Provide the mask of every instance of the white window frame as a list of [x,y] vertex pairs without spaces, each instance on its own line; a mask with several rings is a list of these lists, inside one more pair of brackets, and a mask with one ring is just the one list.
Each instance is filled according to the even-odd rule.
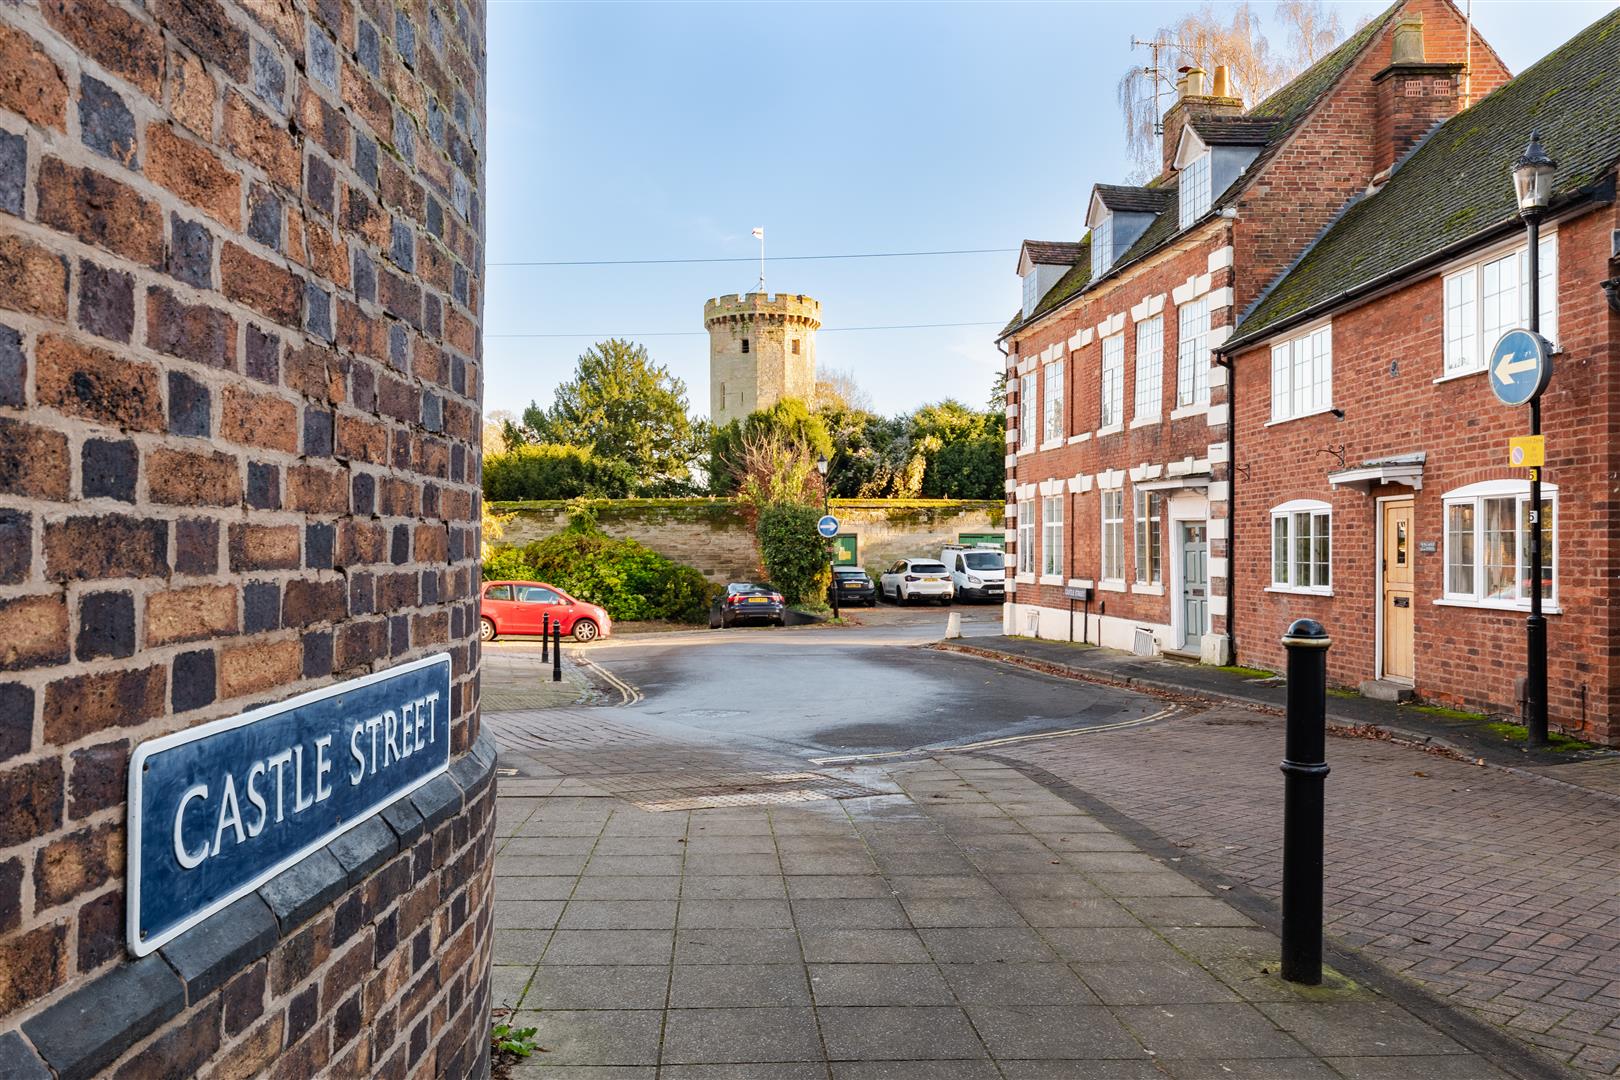
[[1033,499],[1020,499],[1017,504],[1017,557],[1016,574],[1033,580],[1035,561],[1035,524],[1034,509],[1035,503]]
[[1041,525],[1042,543],[1041,578],[1062,577],[1064,570],[1064,495],[1043,496]]
[[1036,372],[1032,371],[1025,374],[1020,378],[1019,407],[1019,453],[1028,453],[1035,449],[1037,433],[1038,405],[1037,394],[1038,378]]
[[1271,423],[1275,424],[1326,412],[1332,408],[1332,323],[1323,323],[1272,346],[1271,354]]
[[1161,418],[1163,409],[1163,315],[1157,315],[1136,323],[1136,351],[1133,402],[1133,423],[1157,420]]
[[[1271,583],[1267,591],[1299,593],[1313,595],[1332,595],[1332,509],[1330,504],[1317,500],[1293,500],[1271,508],[1268,534]],[[1298,547],[1301,537],[1301,517],[1308,521],[1310,548],[1304,563],[1309,581],[1299,582],[1301,564]],[[1327,551],[1320,565],[1326,580],[1318,582],[1315,577],[1319,562],[1315,557],[1314,545],[1323,534],[1318,531],[1324,527]],[[1279,524],[1283,530],[1282,565],[1279,569],[1277,545]]]
[[[1484,372],[1490,351],[1506,330],[1528,326],[1528,245],[1523,243],[1495,250],[1444,275],[1442,288],[1443,328],[1443,380]],[[1558,245],[1556,232],[1544,234],[1540,241],[1539,278],[1540,334],[1555,343],[1558,335],[1557,282]],[[1486,292],[1493,276],[1499,286],[1493,292]],[[1504,294],[1510,291],[1516,295],[1503,304]],[[1503,285],[1503,277],[1511,277],[1511,283]]]
[[1041,297],[1038,285],[1038,268],[1032,266],[1031,270],[1022,279],[1023,314],[1026,318],[1033,312]]
[[1177,407],[1193,407],[1207,405],[1209,401],[1209,378],[1210,356],[1208,341],[1210,330],[1209,299],[1206,295],[1188,302],[1178,307],[1177,362]]
[[1212,204],[1212,164],[1210,151],[1206,150],[1182,168],[1178,174],[1178,223],[1180,228],[1184,229],[1208,212]]
[[[1529,571],[1529,553],[1523,541],[1526,535],[1529,488],[1529,480],[1503,479],[1482,482],[1451,490],[1442,495],[1442,532],[1444,539],[1444,560],[1442,568],[1442,597],[1435,604],[1526,612],[1531,604],[1523,588]],[[1489,500],[1510,499],[1514,500],[1515,544],[1514,598],[1509,599],[1486,596],[1485,504]],[[1467,592],[1453,589],[1452,570],[1456,537],[1451,525],[1453,507],[1472,506],[1473,520],[1470,534],[1472,590]],[[1559,607],[1558,569],[1559,515],[1557,485],[1542,482],[1541,498],[1552,507],[1551,545],[1544,544],[1544,568],[1551,572],[1551,589],[1543,599],[1543,610],[1556,613]]]
[[1162,585],[1164,580],[1163,515],[1165,500],[1162,492],[1135,488],[1133,527],[1135,542],[1135,582],[1140,585]]
[[1124,587],[1124,527],[1123,488],[1100,489],[1100,543],[1099,580]]
[[1044,369],[1045,391],[1043,401],[1043,413],[1044,419],[1043,442],[1047,443],[1064,438],[1066,433],[1064,412],[1065,396],[1064,392],[1065,360],[1059,359],[1047,365]]
[[1120,428],[1123,422],[1123,393],[1124,337],[1123,332],[1103,338],[1100,344],[1100,429]]
[[1093,280],[1101,276],[1113,263],[1115,256],[1113,241],[1113,221],[1111,213],[1104,213],[1091,227],[1091,244],[1090,248],[1091,268],[1091,276]]

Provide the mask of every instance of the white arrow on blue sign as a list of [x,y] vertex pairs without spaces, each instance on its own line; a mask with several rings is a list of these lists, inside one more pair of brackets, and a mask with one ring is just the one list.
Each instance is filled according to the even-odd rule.
[[1550,344],[1538,334],[1521,328],[1505,333],[1492,350],[1487,369],[1489,382],[1494,393],[1505,404],[1515,406],[1528,404],[1543,392],[1552,373]]
[[818,532],[822,537],[830,539],[837,536],[840,524],[835,516],[828,514],[820,518],[818,522]]

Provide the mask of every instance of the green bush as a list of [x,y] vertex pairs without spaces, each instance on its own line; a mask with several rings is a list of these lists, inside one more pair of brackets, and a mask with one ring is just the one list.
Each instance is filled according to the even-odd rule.
[[692,567],[677,563],[633,540],[608,537],[584,515],[559,534],[520,547],[497,548],[484,563],[484,580],[540,580],[553,585],[578,598],[602,606],[614,620],[667,620],[692,623],[706,622],[710,603],[718,589]]
[[830,571],[826,541],[816,531],[821,512],[815,507],[791,503],[773,503],[760,510],[757,526],[757,536],[762,560],[771,584],[782,593],[789,604],[810,604],[820,607],[830,583]]
[[565,499],[583,496],[618,498],[627,496],[636,482],[632,467],[622,461],[598,458],[585,448],[558,444],[519,445],[505,453],[486,456],[483,466],[483,487],[485,498],[493,502],[540,499]]

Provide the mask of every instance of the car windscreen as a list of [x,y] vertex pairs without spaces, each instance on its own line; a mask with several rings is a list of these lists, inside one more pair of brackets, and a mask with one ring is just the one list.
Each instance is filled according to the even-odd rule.
[[864,579],[868,577],[864,570],[857,568],[836,568],[835,573],[839,576],[860,579]]
[[967,568],[971,570],[995,570],[1004,568],[1004,558],[999,552],[970,552],[963,555]]
[[750,583],[734,583],[728,586],[728,593],[735,594],[760,595],[769,595],[772,591],[769,587]]
[[911,572],[915,573],[934,574],[943,574],[947,572],[945,566],[939,563],[925,562],[913,562],[910,567]]

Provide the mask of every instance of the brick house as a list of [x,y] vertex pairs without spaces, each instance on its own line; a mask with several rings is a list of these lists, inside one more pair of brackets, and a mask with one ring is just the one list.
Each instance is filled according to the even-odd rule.
[[1549,711],[1553,723],[1601,742],[1619,743],[1620,676],[1613,643],[1619,630],[1613,573],[1616,382],[1616,162],[1620,157],[1620,15],[1610,13],[1504,87],[1433,131],[1374,191],[1356,200],[1285,276],[1265,291],[1221,349],[1232,368],[1234,491],[1232,537],[1240,557],[1232,582],[1236,648],[1244,663],[1273,669],[1284,663],[1278,637],[1294,617],[1313,616],[1330,630],[1329,672],[1335,682],[1393,696],[1412,691],[1432,700],[1516,714],[1526,651],[1528,492],[1526,470],[1509,468],[1508,438],[1529,431],[1528,411],[1501,405],[1489,389],[1488,354],[1504,330],[1523,325],[1528,308],[1526,230],[1516,211],[1510,174],[1534,127],[1559,167],[1540,242],[1541,330],[1558,348],[1542,412],[1547,451],[1543,490],[1550,656]]
[[[1448,0],[1406,0],[1389,8],[1298,78],[1250,109],[1233,95],[1221,68],[1207,92],[1202,71],[1188,71],[1164,120],[1163,171],[1144,187],[1096,184],[1089,195],[1086,238],[1077,244],[1026,241],[1019,254],[1024,306],[997,340],[1008,357],[1007,537],[1014,573],[1003,615],[1006,632],[1066,639],[1073,624],[1067,587],[1091,589],[1085,639],[1121,648],[1175,652],[1222,664],[1233,654],[1228,623],[1230,431],[1226,368],[1212,365],[1212,352],[1231,336],[1237,317],[1392,160],[1395,139],[1414,140],[1457,105],[1457,86],[1467,50],[1465,18]],[[1471,52],[1473,90],[1482,95],[1507,80],[1506,68],[1477,34]],[[1421,63],[1391,63],[1414,54]]]

